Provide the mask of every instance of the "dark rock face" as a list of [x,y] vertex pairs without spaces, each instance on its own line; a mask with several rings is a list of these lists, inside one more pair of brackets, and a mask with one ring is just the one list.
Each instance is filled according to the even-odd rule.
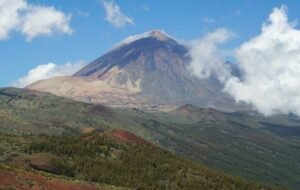
[[188,65],[191,59],[187,56],[188,51],[187,47],[178,43],[174,40],[163,34],[158,31],[153,31],[148,36],[120,46],[110,51],[76,73],[74,76],[78,76],[91,77],[106,80],[104,79],[112,76],[110,71],[116,68],[123,71],[116,74],[113,78],[120,86],[128,82],[126,81],[132,81],[132,83],[137,85],[137,81],[140,81],[139,86],[140,90],[139,95],[150,102],[156,104],[185,104],[189,103],[201,106],[219,108],[223,109],[235,107],[233,100],[227,95],[221,92],[223,86],[217,79],[213,77],[204,80],[200,80],[191,74],[188,70]]

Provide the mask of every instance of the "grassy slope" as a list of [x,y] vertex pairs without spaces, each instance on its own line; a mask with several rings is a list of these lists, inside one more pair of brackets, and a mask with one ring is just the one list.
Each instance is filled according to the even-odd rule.
[[12,88],[0,90],[0,111],[1,131],[9,133],[16,133],[16,131],[22,131],[25,133],[31,133],[38,134],[42,133],[58,135],[61,134],[73,134],[88,131],[90,127],[95,128],[100,128],[105,129],[114,127],[109,123],[105,122],[104,118],[113,117],[111,110],[101,105],[94,105],[77,102],[68,99],[62,98],[48,94],[29,91],[30,90],[23,90]]
[[[281,188],[270,187],[247,182],[224,174],[175,156],[169,152],[154,146],[131,134],[119,130],[116,132],[95,132],[78,136],[9,136],[1,135],[0,145],[9,142],[5,152],[6,158],[4,164],[0,164],[0,174],[3,178],[0,179],[0,187],[9,187],[18,189],[22,187],[25,189],[46,187],[63,187],[71,189],[76,186],[79,189],[114,189],[170,189],[174,190],[179,189],[197,190],[206,189],[220,189],[224,190],[247,189],[251,190],[260,189],[268,190]],[[45,172],[53,173],[56,175],[35,171],[32,167],[37,168]],[[92,182],[103,185],[88,185],[87,182]],[[6,183],[7,179],[12,180],[12,183]]]
[[[105,184],[93,183],[82,180],[66,177],[68,176],[61,176],[37,170],[35,170],[29,165],[32,160],[38,160],[43,162],[43,155],[25,153],[25,152],[31,144],[33,142],[35,142],[43,138],[42,136],[29,135],[14,135],[0,134],[0,189],[7,190],[15,190],[20,189],[25,190],[38,189],[51,190],[55,189],[74,190],[130,190],[127,188],[119,187]],[[52,155],[45,155],[47,160]]]
[[231,114],[223,113],[213,110],[201,109],[192,113],[193,116],[188,116],[181,112],[165,113],[155,113],[151,115],[137,111],[133,112],[124,111],[120,111],[119,114],[123,114],[141,124],[150,134],[152,140],[157,144],[180,155],[185,156],[199,162],[214,168],[221,169],[231,174],[241,176],[249,179],[261,181],[274,184],[283,184],[295,189],[299,189],[300,179],[300,147],[296,140],[300,136],[294,136],[292,139],[287,136],[279,136],[266,128],[261,122],[277,123],[284,128],[281,130],[289,130],[291,126],[295,129],[300,128],[297,123],[300,125],[299,121],[291,120],[285,117],[269,118],[265,118],[261,116],[241,115],[238,113]]
[[[96,128],[104,129],[121,128],[132,132],[162,147],[206,165],[222,170],[228,173],[264,182],[275,184],[281,184],[298,189],[300,182],[300,149],[298,144],[300,137],[295,133],[286,133],[290,135],[279,135],[278,130],[288,131],[292,129],[297,130],[300,123],[297,119],[284,117],[264,118],[260,116],[242,113],[228,114],[212,110],[195,109],[190,112],[184,112],[187,110],[180,110],[170,113],[147,113],[133,109],[111,109],[98,105],[93,105],[77,102],[43,93],[39,93],[17,89],[2,89],[0,93],[0,130],[4,133],[15,133],[26,132],[56,134],[74,134]],[[271,129],[269,124],[277,126],[277,132]]]

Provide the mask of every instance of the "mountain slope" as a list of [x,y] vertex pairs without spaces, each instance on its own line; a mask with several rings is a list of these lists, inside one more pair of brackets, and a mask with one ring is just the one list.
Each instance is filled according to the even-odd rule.
[[[66,134],[76,134],[90,132],[94,130],[103,130],[121,128],[177,154],[214,168],[219,169],[233,175],[241,176],[247,179],[273,184],[280,184],[299,189],[300,153],[299,149],[300,135],[300,121],[298,117],[278,116],[266,118],[257,114],[244,112],[230,113],[222,112],[212,109],[206,109],[188,105],[182,106],[170,112],[154,112],[148,113],[137,109],[109,108],[101,105],[89,104],[34,91],[13,88],[13,89],[0,89],[0,133],[11,134],[53,134],[57,135]],[[116,133],[122,136],[122,133]]]
[[[17,187],[17,189],[25,189],[29,186],[37,188],[42,187],[58,189],[98,189],[95,183],[101,184],[101,189],[123,189],[117,187],[124,187],[128,189],[186,189],[190,190],[213,189],[228,189],[232,190],[237,189],[253,190],[258,189],[282,189],[253,183],[249,182],[217,172],[208,168],[180,158],[149,143],[140,143],[140,138],[125,131],[117,130],[118,131],[95,132],[78,136],[23,136],[23,145],[18,141],[21,137],[12,136],[1,138],[0,145],[6,140],[19,145],[15,145],[21,151],[13,153],[5,163],[11,167],[18,166],[12,171],[0,166],[0,176],[5,177],[0,179],[0,187]],[[12,173],[18,176],[18,181],[7,185],[6,180],[14,180]],[[93,186],[85,184],[88,181],[94,183]],[[24,146],[23,152],[20,146]],[[77,181],[72,183],[70,180]]]
[[16,168],[2,166],[2,168],[0,164],[0,189],[7,190],[30,190],[35,189],[52,190],[56,189],[63,190],[112,190],[112,187],[100,187],[96,185],[92,185],[82,181],[80,182],[75,182],[71,180],[60,179],[59,177],[53,176],[49,177],[49,176],[34,172],[30,172],[16,169]]
[[14,134],[20,132],[24,133],[45,134],[52,134],[56,135],[61,134],[76,134],[89,131],[95,128],[105,129],[113,127],[104,120],[114,117],[114,115],[111,109],[101,105],[96,105],[83,103],[60,97],[54,96],[48,93],[43,93],[24,89],[8,88],[4,88],[0,90],[0,119],[1,123],[0,127],[0,131],[10,134],[10,133]]
[[[163,33],[159,31],[155,30],[133,40],[126,40],[121,45],[114,48],[79,71],[73,77],[60,77],[37,82],[27,87],[27,88],[35,90],[50,92],[55,94],[89,102],[102,103],[110,106],[127,107],[146,107],[150,108],[154,106],[169,105],[180,105],[188,103],[205,107],[212,107],[222,109],[237,109],[239,108],[230,97],[222,92],[223,85],[213,76],[207,79],[201,80],[192,75],[188,68],[190,62],[190,58],[188,54],[188,48]],[[238,72],[234,69],[234,73]]]

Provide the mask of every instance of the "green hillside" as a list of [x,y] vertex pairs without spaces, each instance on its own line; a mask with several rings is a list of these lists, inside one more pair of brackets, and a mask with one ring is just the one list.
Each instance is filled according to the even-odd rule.
[[[10,146],[6,148],[6,158],[4,163],[10,167],[23,168],[30,172],[35,172],[42,171],[47,173],[39,173],[39,175],[52,174],[52,180],[63,177],[69,181],[73,180],[89,182],[114,187],[121,187],[131,189],[182,189],[193,190],[220,189],[224,190],[247,189],[251,190],[260,189],[268,190],[282,188],[269,187],[252,183],[217,172],[205,167],[175,156],[169,152],[159,148],[131,134],[121,130],[116,130],[105,132],[94,132],[82,135],[70,136],[11,136],[1,136],[0,144],[2,145],[9,142]],[[0,174],[6,170],[0,167]],[[0,179],[0,188],[2,183]]]
[[45,93],[41,93],[23,89],[10,88],[0,89],[0,120],[2,124],[0,128],[3,132],[11,134],[21,132],[25,133],[42,134],[40,133],[57,135],[64,134],[75,134],[87,131],[89,131],[90,127],[95,128],[100,128],[104,129],[114,127],[109,123],[105,122],[104,118],[112,118],[114,113],[109,109],[101,105],[95,105],[77,102],[68,99],[55,96]]
[[300,122],[298,118],[291,116],[279,116],[268,118],[252,113],[225,113],[210,109],[202,109],[187,105],[168,113],[163,112],[149,113],[134,109],[122,109],[108,108],[101,105],[96,105],[78,102],[48,94],[13,88],[0,89],[0,130],[2,134],[41,134],[58,135],[88,133],[94,129],[103,130],[121,128],[133,133],[167,150],[213,168],[224,171],[229,174],[260,182],[271,184],[280,184],[295,189],[299,189],[300,179],[300,138],[299,131]]

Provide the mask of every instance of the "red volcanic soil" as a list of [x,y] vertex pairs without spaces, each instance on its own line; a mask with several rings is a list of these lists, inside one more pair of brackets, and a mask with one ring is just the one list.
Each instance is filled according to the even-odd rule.
[[146,144],[150,144],[150,143],[143,139],[133,134],[121,129],[117,129],[110,131],[106,133],[106,137],[107,136],[116,140],[127,143],[137,143]]
[[48,190],[104,190],[97,187],[91,185],[85,184],[77,184],[62,180],[53,178],[45,177],[41,175],[31,172],[23,172],[9,171],[1,169],[0,170],[0,189],[4,189],[13,188],[19,190],[37,190],[41,189]]
[[15,176],[14,176],[9,173],[4,171],[0,171],[0,190],[3,187],[13,184],[17,183],[16,182],[16,180]]

